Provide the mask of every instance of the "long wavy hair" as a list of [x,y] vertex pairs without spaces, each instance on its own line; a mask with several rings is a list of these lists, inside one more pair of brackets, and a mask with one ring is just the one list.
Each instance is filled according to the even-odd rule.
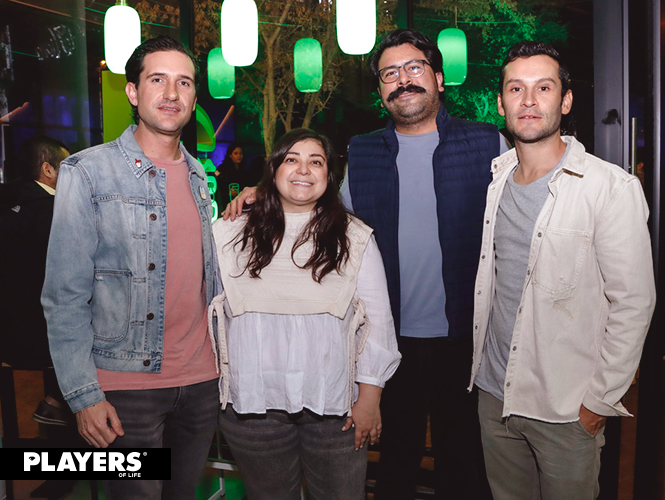
[[[275,178],[277,170],[282,164],[291,148],[298,142],[309,139],[317,141],[323,148],[328,168],[327,189],[317,201],[313,216],[296,240],[291,251],[291,258],[295,264],[303,269],[311,269],[312,278],[320,283],[323,277],[334,271],[339,272],[349,257],[349,243],[347,235],[347,229],[349,217],[338,195],[342,174],[338,168],[332,143],[325,137],[309,129],[300,128],[289,131],[276,142],[272,152],[267,161],[262,181],[257,190],[257,201],[252,206],[244,229],[233,242],[234,248],[240,244],[240,251],[249,250],[249,258],[245,269],[252,278],[259,278],[262,270],[269,265],[281,245],[285,230],[285,217]],[[294,254],[297,249],[312,239],[314,249],[308,261],[301,267],[294,261]]]

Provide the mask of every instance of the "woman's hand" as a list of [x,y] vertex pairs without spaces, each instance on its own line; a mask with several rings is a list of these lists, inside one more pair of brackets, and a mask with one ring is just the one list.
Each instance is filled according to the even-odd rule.
[[381,433],[381,417],[379,405],[382,389],[374,385],[359,383],[359,395],[358,399],[352,408],[352,416],[348,417],[342,430],[345,431],[354,426],[355,428],[355,441],[354,446],[356,451],[364,446],[368,438],[372,445],[377,441]]
[[238,196],[231,201],[226,207],[223,213],[223,220],[229,220],[229,216],[233,222],[238,216],[242,215],[243,205],[246,204],[253,204],[256,200],[256,187],[246,187],[240,192]]

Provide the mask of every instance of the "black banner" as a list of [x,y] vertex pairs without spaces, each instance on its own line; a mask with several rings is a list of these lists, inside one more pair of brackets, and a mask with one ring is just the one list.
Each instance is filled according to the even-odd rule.
[[3,465],[1,475],[2,479],[21,480],[37,479],[42,480],[54,479],[58,480],[73,479],[77,480],[118,479],[138,479],[169,480],[171,473],[171,450],[167,448],[115,449],[68,449],[46,448],[20,449],[0,448],[0,461]]

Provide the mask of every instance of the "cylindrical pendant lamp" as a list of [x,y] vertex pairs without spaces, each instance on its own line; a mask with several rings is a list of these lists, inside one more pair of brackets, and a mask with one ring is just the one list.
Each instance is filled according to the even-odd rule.
[[127,61],[135,49],[141,42],[141,27],[139,15],[136,10],[131,7],[126,5],[126,0],[120,0],[117,4],[107,9],[104,20],[104,33],[105,59],[107,66],[113,73],[120,74],[125,74],[125,66]]
[[258,54],[258,12],[254,0],[224,0],[221,7],[221,46],[224,58],[229,65],[241,67],[253,64]]
[[208,73],[208,86],[211,96],[216,99],[227,99],[233,96],[235,88],[235,68],[227,63],[223,56],[221,48],[215,48],[209,52],[207,65]]
[[369,53],[374,46],[376,38],[376,0],[337,0],[336,5],[336,21],[338,45],[343,52],[350,55],[361,55]]
[[437,45],[443,56],[443,62],[444,76],[445,80],[444,84],[449,86],[460,85],[465,82],[467,75],[467,40],[464,32],[457,28],[449,28],[441,31],[438,36]]
[[301,92],[315,92],[319,90],[322,84],[322,50],[321,45],[316,39],[310,38],[298,39],[294,47],[294,72],[296,88]]

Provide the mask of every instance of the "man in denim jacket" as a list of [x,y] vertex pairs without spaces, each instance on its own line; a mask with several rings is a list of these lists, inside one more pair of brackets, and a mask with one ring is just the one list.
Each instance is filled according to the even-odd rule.
[[205,173],[200,163],[179,144],[180,134],[195,109],[197,73],[195,60],[183,46],[169,37],[157,37],[140,45],[126,64],[127,92],[137,126],[131,126],[116,140],[70,156],[61,167],[48,252],[46,276],[42,297],[54,367],[64,396],[76,416],[81,435],[94,447],[113,446],[127,448],[170,447],[171,451],[171,481],[109,481],[108,497],[126,500],[155,498],[194,499],[217,421],[218,399],[215,339],[207,333],[207,306],[214,295],[215,258],[211,236],[211,206]]
[[648,208],[638,179],[619,168],[587,153],[575,137],[561,137],[561,116],[569,112],[573,103],[567,72],[554,48],[539,42],[521,42],[511,49],[502,67],[498,106],[515,141],[515,149],[493,160],[493,180],[488,190],[482,247],[475,292],[473,381],[479,388],[479,411],[488,476],[495,500],[540,499],[596,499],[599,469],[605,417],[630,415],[620,402],[635,374],[655,303],[655,290],[650,239],[647,226]]

